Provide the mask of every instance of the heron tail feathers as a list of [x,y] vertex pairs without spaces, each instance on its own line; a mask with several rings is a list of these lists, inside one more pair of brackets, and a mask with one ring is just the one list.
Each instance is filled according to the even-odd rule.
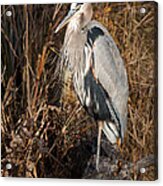
[[118,130],[115,124],[111,122],[104,122],[103,129],[103,131],[108,140],[113,144],[117,144],[118,141],[121,140],[121,135],[120,135]]

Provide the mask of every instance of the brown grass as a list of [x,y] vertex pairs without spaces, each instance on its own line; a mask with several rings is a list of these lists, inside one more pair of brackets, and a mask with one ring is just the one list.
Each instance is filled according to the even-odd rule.
[[[95,122],[87,114],[80,105],[74,93],[70,77],[67,83],[63,83],[62,68],[59,51],[62,45],[64,36],[64,30],[56,35],[53,31],[66,13],[68,9],[69,5],[44,5],[2,6],[2,27],[1,31],[2,37],[2,73],[1,77],[2,81],[1,128],[2,140],[1,144],[2,154],[2,176],[29,177],[48,177],[71,178],[90,178],[113,179],[152,180],[157,179],[157,70],[157,41],[157,18],[156,14],[157,8],[156,4],[147,2],[145,3],[109,3],[93,4],[94,10],[94,18],[98,20],[107,27],[119,48],[126,65],[128,76],[130,93],[128,106],[129,110],[128,119],[128,125],[124,143],[121,150],[112,150],[109,147],[109,153],[115,158],[105,159],[110,155],[105,151],[109,145],[102,151],[101,162],[107,162],[107,167],[111,167],[109,174],[101,173],[96,175],[90,172],[88,164],[95,165],[93,155],[96,154],[96,142],[97,130]],[[120,173],[123,166],[129,170],[129,176],[121,175]],[[139,9],[143,6],[148,10],[145,14],[140,14]],[[13,14],[11,18],[5,15],[6,10],[11,10]],[[141,163],[146,169],[146,173],[140,174]],[[9,171],[5,166],[8,162],[13,166]],[[115,172],[115,164],[117,167]],[[63,87],[66,87],[63,92]]]

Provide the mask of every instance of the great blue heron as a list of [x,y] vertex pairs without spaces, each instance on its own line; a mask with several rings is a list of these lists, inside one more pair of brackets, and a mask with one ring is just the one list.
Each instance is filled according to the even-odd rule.
[[67,24],[68,24],[64,40],[63,49],[63,58],[67,63],[73,75],[73,82],[76,93],[82,105],[93,118],[97,121],[99,128],[98,132],[96,164],[96,169],[99,170],[100,143],[101,141],[101,131],[103,131],[109,141],[113,144],[122,143],[127,121],[127,111],[128,89],[128,81],[125,67],[119,51],[113,39],[104,26],[98,22],[92,19],[93,12],[91,3],[72,3],[68,14],[61,23],[60,23],[55,32],[57,32]]

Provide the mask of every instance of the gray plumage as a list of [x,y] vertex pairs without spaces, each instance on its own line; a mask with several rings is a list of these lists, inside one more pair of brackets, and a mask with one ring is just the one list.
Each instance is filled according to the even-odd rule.
[[[108,32],[105,27],[95,20],[91,21],[93,11],[90,3],[80,3],[80,5],[74,2],[71,6],[70,12],[67,19],[67,16],[62,24],[58,27],[57,31],[63,26],[67,20],[68,25],[65,36],[63,48],[63,54],[64,60],[68,62],[68,67],[71,71],[73,75],[73,82],[76,93],[80,101],[83,106],[87,111],[96,121],[100,123],[101,127],[100,127],[110,142],[113,144],[117,143],[118,138],[119,139],[123,140],[126,127],[127,119],[127,111],[128,89],[128,84],[126,70],[122,59],[119,51],[114,41],[111,36]],[[98,146],[97,155],[96,167],[98,171],[99,155],[100,151]],[[101,133],[99,129],[98,145],[101,138]]]

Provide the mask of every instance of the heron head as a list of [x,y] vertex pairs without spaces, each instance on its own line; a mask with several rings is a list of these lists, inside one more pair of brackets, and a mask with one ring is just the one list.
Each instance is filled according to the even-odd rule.
[[86,26],[87,23],[91,20],[92,16],[92,7],[90,3],[72,3],[70,7],[70,9],[67,15],[63,20],[58,26],[55,31],[56,34],[59,30],[60,30],[66,25],[71,22],[72,23],[74,24],[72,25],[76,25],[80,27],[81,28],[85,26]]

